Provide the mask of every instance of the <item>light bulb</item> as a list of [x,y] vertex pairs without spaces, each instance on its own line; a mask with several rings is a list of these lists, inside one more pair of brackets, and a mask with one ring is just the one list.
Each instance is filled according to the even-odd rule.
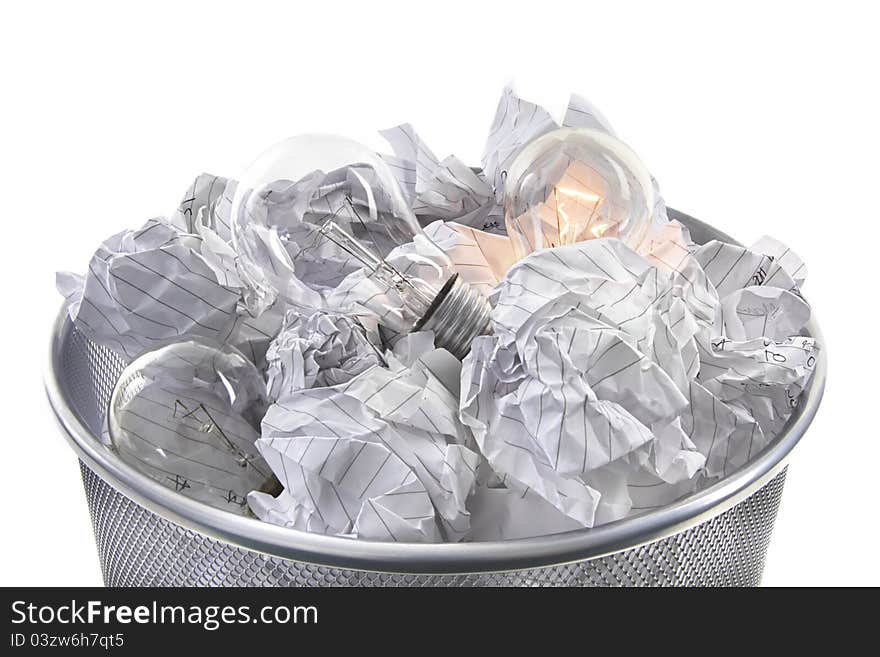
[[[435,343],[461,358],[468,352],[472,338],[488,329],[490,307],[486,299],[459,277],[447,255],[424,234],[388,165],[372,150],[350,139],[332,135],[309,134],[287,139],[270,148],[251,165],[238,185],[232,207],[232,232],[234,244],[246,265],[269,291],[293,304],[343,311],[328,305],[333,287],[354,270],[362,269],[379,293],[361,302],[385,326],[401,334],[423,329],[435,332]],[[396,247],[415,242],[418,250],[410,249],[392,263],[385,259]]]
[[616,237],[636,249],[647,234],[655,201],[654,190],[650,174],[634,152],[625,144],[610,134],[598,130],[563,128],[545,134],[526,145],[514,160],[505,177],[504,204],[506,226],[518,258],[539,249],[559,246],[602,237]]
[[112,446],[122,459],[138,470],[184,495],[219,508],[241,514],[247,514],[246,495],[253,490],[271,491],[278,482],[254,445],[260,434],[260,423],[267,406],[263,379],[254,365],[236,349],[199,337],[189,337],[161,345],[140,355],[124,369],[111,395],[107,419],[108,432]]

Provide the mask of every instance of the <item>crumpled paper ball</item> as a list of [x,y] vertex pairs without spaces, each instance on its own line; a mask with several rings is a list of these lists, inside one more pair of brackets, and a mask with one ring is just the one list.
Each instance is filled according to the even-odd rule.
[[57,276],[58,287],[69,303],[69,314],[78,327],[93,340],[130,358],[162,341],[182,335],[202,335],[224,343],[229,339],[238,322],[237,305],[241,298],[240,282],[213,253],[208,252],[206,243],[200,236],[183,233],[161,219],[152,219],[137,231],[125,231],[107,239],[95,253],[85,276],[63,273]]
[[294,391],[281,397],[270,407],[263,420],[262,437],[256,445],[285,488],[277,498],[257,491],[249,495],[249,504],[257,517],[275,524],[316,532],[375,540],[422,542],[458,541],[470,533],[470,514],[465,505],[474,485],[479,455],[469,447],[470,433],[457,418],[458,397],[448,386],[456,384],[461,364],[445,350],[434,350],[430,334],[420,333],[402,337],[395,353],[386,354],[387,367],[375,365],[343,384]]
[[218,195],[222,189],[228,195],[231,182],[205,173],[197,178],[171,220],[160,217],[149,220],[140,229],[123,231],[104,241],[92,257],[85,276],[63,271],[56,275],[56,285],[68,303],[68,313],[77,328],[94,341],[130,359],[166,340],[185,335],[199,335],[236,346],[259,367],[265,366],[264,356],[269,343],[280,327],[284,314],[283,304],[270,300],[259,316],[248,311],[248,298],[253,292],[241,275],[237,255],[229,243],[207,225],[207,215],[228,232],[228,214],[224,214]]
[[[495,472],[536,493],[584,526],[593,526],[598,514],[607,516],[601,488],[608,483],[607,468],[645,448],[644,465],[650,461],[666,472],[675,459],[683,463],[684,475],[692,475],[703,461],[685,435],[673,431],[653,461],[648,457],[655,441],[654,429],[664,433],[689,401],[665,369],[642,352],[653,347],[658,328],[670,329],[670,309],[687,312],[672,301],[660,305],[660,297],[677,295],[671,284],[662,293],[658,270],[618,240],[602,239],[535,253],[513,266],[492,295],[494,335],[477,338],[463,368],[462,418],[472,429],[480,448]],[[690,322],[678,322],[665,349],[668,360],[678,359],[678,371],[685,370],[676,340],[687,338]],[[615,499],[613,519],[629,512],[628,504]]]
[[384,361],[368,338],[365,329],[348,316],[318,312],[305,316],[294,310],[288,310],[280,331],[268,348],[267,390],[270,400],[276,400],[306,388],[335,386],[349,381],[366,370]]
[[[772,256],[734,245],[715,242],[699,247],[689,242],[687,233],[670,221],[641,254],[614,239],[602,239],[536,252],[513,266],[492,293],[494,335],[478,338],[463,365],[461,417],[472,429],[483,456],[503,485],[476,490],[481,504],[499,510],[502,488],[538,495],[561,516],[554,525],[562,532],[574,521],[588,527],[665,503],[691,492],[699,483],[731,473],[752,458],[783,425],[811,374],[816,355],[814,339],[797,335],[811,314],[792,278]],[[529,535],[522,523],[499,524],[502,513],[488,530],[485,522],[475,524],[491,536]],[[620,481],[629,488],[621,497]]]
[[700,369],[691,385],[691,394],[714,410],[713,423],[706,417],[682,415],[682,423],[707,455],[705,474],[709,477],[723,477],[749,461],[783,428],[813,372],[819,347],[814,338],[799,335],[810,316],[810,306],[802,299],[795,275],[802,277],[805,272],[799,258],[773,240],[764,237],[752,249],[714,240],[695,249],[694,257],[701,265],[719,297],[711,326],[699,334]]

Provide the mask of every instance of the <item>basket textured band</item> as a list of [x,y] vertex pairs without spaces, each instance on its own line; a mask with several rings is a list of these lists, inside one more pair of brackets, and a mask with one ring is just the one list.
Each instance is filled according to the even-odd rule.
[[[54,336],[46,381],[49,398],[61,425],[78,454],[104,579],[109,586],[151,585],[310,586],[343,585],[468,586],[758,585],[784,485],[787,456],[808,426],[819,405],[825,378],[824,358],[821,354],[812,383],[783,433],[749,465],[706,490],[672,506],[587,531],[501,543],[430,545],[387,545],[296,532],[219,511],[180,496],[126,467],[99,440],[105,407],[124,363],[112,352],[89,341],[62,316]],[[670,216],[687,223],[696,242],[728,237],[694,219],[670,210]],[[816,336],[819,328],[811,321],[810,332]]]
[[221,542],[163,519],[121,494],[81,463],[81,469],[105,583],[111,586],[554,586],[751,586],[759,585],[766,553],[785,481],[785,470],[747,499],[717,517],[671,537],[632,549],[598,558],[526,570],[459,574],[401,574],[336,568],[269,556]]

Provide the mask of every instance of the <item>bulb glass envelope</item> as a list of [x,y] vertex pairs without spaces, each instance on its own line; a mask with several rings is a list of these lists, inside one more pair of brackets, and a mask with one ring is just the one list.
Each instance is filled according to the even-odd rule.
[[518,256],[522,257],[536,250],[564,245],[601,237],[617,237],[636,249],[646,235],[655,201],[655,194],[650,174],[634,152],[618,139],[605,132],[588,129],[561,128],[545,134],[531,142],[517,155],[505,177],[504,209],[506,226]]
[[[238,185],[232,207],[232,238],[253,284],[294,304],[327,308],[327,295],[347,274],[363,269],[375,286],[382,308],[373,308],[382,323],[399,332],[409,332],[427,310],[439,288],[454,273],[449,258],[424,235],[389,166],[372,150],[350,139],[334,135],[306,134],[282,141],[265,152],[249,168]],[[416,241],[419,246],[418,253],[409,253],[404,266],[390,264],[385,258],[398,246]],[[430,284],[419,276],[421,266],[432,269]]]
[[267,405],[264,382],[257,368],[238,350],[205,338],[192,336],[163,344],[140,355],[123,370],[111,396],[107,418],[108,431],[113,448],[128,464],[166,486],[184,495],[222,509],[247,514],[246,497],[251,490],[261,489],[273,482],[271,470],[257,451],[255,442],[259,437],[260,422]]

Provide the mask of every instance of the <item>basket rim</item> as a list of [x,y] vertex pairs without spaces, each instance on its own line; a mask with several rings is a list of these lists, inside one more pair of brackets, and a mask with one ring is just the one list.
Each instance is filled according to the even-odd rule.
[[[720,515],[763,487],[785,467],[791,452],[809,427],[820,405],[826,381],[826,348],[814,313],[807,325],[807,333],[821,344],[812,380],[803,392],[799,404],[777,438],[748,463],[707,488],[672,504],[600,526],[539,537],[485,542],[431,544],[378,542],[324,535],[273,525],[256,519],[240,516],[182,496],[129,466],[102,443],[83,422],[69,403],[60,365],[64,339],[72,326],[63,305],[53,328],[44,380],[47,397],[60,428],[81,461],[120,493],[164,519],[217,540],[274,557],[332,567],[393,573],[443,574],[513,570],[556,565],[596,558],[628,550],[675,535]],[[720,231],[688,215],[669,209],[669,216],[712,239],[737,242]]]

